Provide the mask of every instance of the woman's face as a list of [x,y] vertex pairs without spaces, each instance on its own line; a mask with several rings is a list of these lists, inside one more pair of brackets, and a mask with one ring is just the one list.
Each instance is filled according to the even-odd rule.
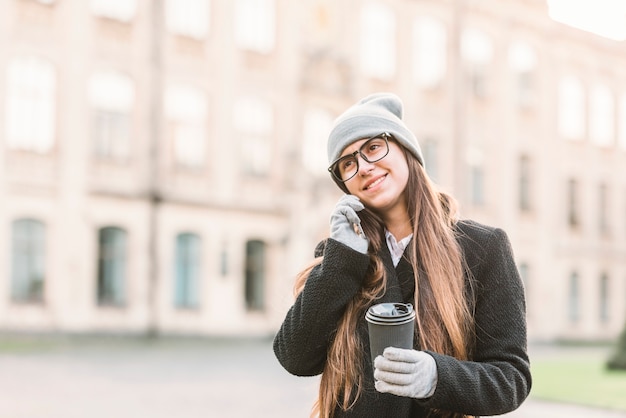
[[[358,171],[356,175],[344,183],[350,193],[358,197],[364,205],[383,216],[397,210],[407,211],[404,193],[408,180],[409,172],[405,154],[395,141],[389,139],[389,153],[382,159],[373,163],[368,163],[358,154]],[[350,154],[359,149],[367,139],[354,142],[343,150],[342,156]]]

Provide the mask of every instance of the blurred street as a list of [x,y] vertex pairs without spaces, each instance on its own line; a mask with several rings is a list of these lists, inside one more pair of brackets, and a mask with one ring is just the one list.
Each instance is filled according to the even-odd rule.
[[[4,347],[0,352],[0,417],[13,418],[128,418],[262,417],[307,417],[316,393],[317,379],[292,377],[280,367],[273,355],[270,341],[246,340],[217,341],[201,340],[170,340],[146,341],[134,339],[80,339],[26,344]],[[562,417],[626,417],[626,414],[548,403],[530,399],[517,411],[506,416],[511,418]]]

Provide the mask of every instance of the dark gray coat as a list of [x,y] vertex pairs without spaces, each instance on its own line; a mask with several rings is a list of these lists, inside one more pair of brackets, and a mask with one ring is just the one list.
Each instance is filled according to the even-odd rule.
[[[427,417],[429,409],[439,409],[473,415],[498,415],[514,410],[525,400],[531,388],[531,378],[526,348],[527,338],[526,331],[524,290],[514,260],[508,237],[504,231],[469,221],[462,221],[457,224],[458,239],[474,281],[473,299],[470,304],[475,308],[476,339],[472,361],[461,361],[450,356],[429,352],[437,361],[438,381],[435,393],[428,399],[420,400],[379,393],[374,388],[372,375],[367,376],[363,393],[352,409],[347,412],[337,409],[335,417],[379,418],[384,417]],[[323,262],[312,271],[303,290],[289,311],[274,341],[274,350],[278,360],[288,372],[301,377],[322,374],[329,345],[333,337],[336,326],[348,303],[360,288],[368,267],[368,256],[359,253],[329,238],[325,245]],[[395,269],[385,245],[382,257],[388,274],[388,288],[382,299],[376,302],[413,302],[415,288],[412,267],[404,257]],[[363,355],[364,369],[371,374],[371,364],[365,319],[359,325],[359,332],[366,351]]]

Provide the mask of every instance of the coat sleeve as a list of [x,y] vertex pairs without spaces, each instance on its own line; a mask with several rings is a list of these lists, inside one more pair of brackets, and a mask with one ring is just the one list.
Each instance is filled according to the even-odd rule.
[[476,340],[472,361],[460,361],[452,357],[431,352],[436,361],[438,372],[438,381],[435,393],[432,397],[418,402],[429,408],[438,408],[473,415],[497,415],[509,412],[517,408],[528,396],[531,386],[531,378],[529,361],[527,353],[527,333],[526,329],[524,288],[514,261],[509,241],[504,231],[493,228],[486,239],[483,250],[478,252],[478,268],[474,270],[475,290],[475,318]]
[[293,375],[310,376],[322,373],[325,363],[329,344],[334,336],[338,321],[342,316],[348,303],[352,300],[361,287],[369,265],[369,257],[354,250],[332,239],[327,239],[323,261],[311,271],[303,290],[289,310],[274,340],[273,346],[276,357],[284,368]]

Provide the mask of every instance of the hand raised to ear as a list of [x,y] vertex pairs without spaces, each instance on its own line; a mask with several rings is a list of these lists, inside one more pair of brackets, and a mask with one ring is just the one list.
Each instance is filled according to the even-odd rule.
[[339,242],[363,254],[367,254],[369,242],[367,238],[362,231],[360,218],[358,217],[357,212],[363,210],[364,206],[356,196],[345,194],[338,201],[331,215],[330,222],[330,238],[334,239]]

